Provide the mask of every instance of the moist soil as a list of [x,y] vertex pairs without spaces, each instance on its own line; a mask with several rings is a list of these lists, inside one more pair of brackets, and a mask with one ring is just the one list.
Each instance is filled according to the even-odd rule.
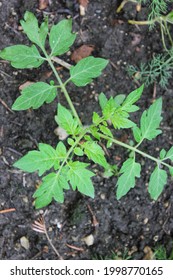
[[[137,156],[142,165],[142,177],[136,181],[136,187],[120,200],[116,200],[115,191],[117,177],[104,178],[102,169],[95,165],[91,164],[91,168],[95,171],[96,175],[93,179],[95,190],[95,198],[93,199],[84,196],[77,192],[70,191],[66,192],[64,204],[59,204],[54,201],[47,207],[40,210],[35,210],[32,195],[41,181],[36,173],[28,174],[14,168],[13,163],[29,151],[37,148],[38,143],[47,143],[55,147],[59,140],[54,131],[57,126],[54,120],[58,101],[67,106],[65,99],[61,93],[53,103],[44,105],[37,110],[32,110],[13,112],[9,109],[19,95],[19,86],[27,81],[48,81],[55,78],[50,75],[50,68],[45,64],[38,69],[26,70],[13,69],[8,62],[0,60],[1,124],[1,181],[0,210],[15,208],[15,212],[0,213],[0,259],[22,260],[27,259],[59,259],[52,249],[45,235],[34,231],[30,226],[43,214],[49,236],[55,247],[64,259],[100,259],[109,258],[113,254],[123,258],[123,256],[138,259],[150,258],[153,249],[159,245],[165,246],[168,256],[171,252],[173,245],[173,184],[170,177],[162,194],[157,201],[151,201],[147,190],[149,175],[155,166],[152,162]],[[127,75],[126,66],[130,64],[137,65],[152,58],[154,54],[162,52],[159,27],[150,32],[147,26],[138,27],[128,24],[127,19],[146,19],[148,11],[147,7],[143,7],[141,12],[137,12],[134,4],[128,3],[120,14],[116,14],[116,9],[121,1],[97,0],[90,1],[85,15],[81,17],[78,1],[49,1],[49,6],[44,10],[38,10],[38,1],[13,0],[9,1],[1,0],[0,5],[0,16],[1,20],[0,35],[0,43],[1,49],[7,46],[17,44],[30,44],[20,29],[20,21],[26,10],[33,12],[41,22],[43,16],[48,15],[50,24],[56,23],[63,18],[73,17],[73,29],[78,33],[76,41],[70,52],[84,44],[94,46],[93,56],[109,59],[110,63],[104,71],[103,75],[86,87],[78,88],[70,84],[68,88],[71,97],[84,125],[88,125],[91,121],[93,110],[99,112],[98,101],[98,94],[103,91],[109,97],[120,93],[127,94],[139,86]],[[142,111],[150,106],[154,98],[163,97],[163,119],[161,125],[163,133],[151,142],[145,142],[141,148],[156,157],[163,146],[167,150],[173,143],[173,83],[171,79],[166,90],[161,89],[157,83],[145,89],[141,99],[138,103],[141,109],[137,114],[133,114],[133,119],[138,121]],[[128,155],[127,151],[117,146],[113,146],[108,150],[107,159],[110,163],[117,164],[119,169]],[[132,139],[130,130],[124,130],[115,134],[119,140],[129,143]],[[60,67],[58,71],[62,78],[67,77],[68,72]],[[68,53],[63,59],[73,64]],[[90,244],[86,244],[86,237],[89,237]],[[98,224],[93,223],[95,217]]]

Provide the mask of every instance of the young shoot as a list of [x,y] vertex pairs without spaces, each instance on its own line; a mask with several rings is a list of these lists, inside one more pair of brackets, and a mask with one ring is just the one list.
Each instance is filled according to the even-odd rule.
[[[27,11],[21,23],[24,32],[32,43],[30,47],[21,44],[8,47],[0,51],[0,58],[10,61],[12,67],[20,69],[37,68],[44,63],[47,62],[55,76],[55,81],[50,83],[42,82],[36,82],[24,88],[19,96],[13,104],[12,109],[16,111],[31,109],[37,109],[45,103],[49,103],[53,101],[57,95],[64,94],[69,107],[68,109],[58,102],[55,120],[59,126],[65,130],[68,135],[67,142],[59,141],[55,147],[45,143],[39,143],[38,150],[30,151],[13,164],[17,168],[29,173],[37,171],[39,176],[43,175],[41,184],[34,194],[35,206],[37,208],[45,207],[54,200],[60,203],[64,203],[64,192],[70,189],[74,191],[78,191],[84,195],[94,198],[95,194],[92,179],[95,174],[91,169],[91,163],[97,164],[106,172],[115,169],[113,165],[112,169],[107,159],[105,153],[102,147],[103,142],[107,144],[107,148],[114,144],[124,148],[129,152],[126,158],[123,160],[116,186],[116,197],[119,199],[128,193],[136,185],[136,181],[141,175],[142,166],[140,162],[141,157],[147,158],[153,162],[154,166],[150,176],[148,191],[152,199],[156,200],[161,194],[167,182],[167,177],[169,172],[173,177],[173,168],[170,163],[173,162],[173,147],[167,150],[162,149],[157,157],[151,155],[139,148],[144,141],[151,141],[161,134],[160,127],[162,107],[162,98],[158,99],[147,109],[141,114],[139,123],[134,123],[131,119],[131,114],[139,110],[139,107],[135,104],[140,98],[144,88],[143,85],[136,89],[126,96],[119,95],[108,99],[104,93],[100,93],[99,102],[101,109],[101,113],[93,112],[92,118],[92,122],[88,127],[84,127],[72,102],[69,93],[71,83],[78,87],[83,87],[92,82],[93,79],[99,77],[107,65],[109,60],[101,58],[97,58],[90,56],[81,60],[74,66],[68,66],[69,70],[69,76],[67,80],[62,80],[57,71],[53,61],[63,63],[59,57],[67,52],[73,44],[77,35],[72,32],[72,20],[65,19],[54,25],[49,30],[47,18],[39,27],[37,19],[32,13]],[[115,131],[121,129],[131,129],[134,140],[134,146],[119,141],[114,137]],[[46,42],[47,40],[49,44],[48,50]]]
[[155,55],[152,60],[148,63],[141,63],[139,67],[139,68],[132,65],[128,66],[127,69],[128,74],[134,78],[134,79],[139,81],[143,83],[147,86],[154,83],[154,82],[158,82],[159,84],[162,88],[166,88],[169,82],[169,80],[172,76],[173,68],[173,57],[171,51],[168,53]]

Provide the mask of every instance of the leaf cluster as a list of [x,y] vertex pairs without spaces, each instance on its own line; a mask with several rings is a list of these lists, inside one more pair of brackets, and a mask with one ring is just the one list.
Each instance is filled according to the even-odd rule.
[[173,68],[173,60],[172,51],[168,52],[170,53],[163,54],[159,54],[153,57],[153,59],[148,63],[141,63],[139,67],[139,68],[132,65],[131,65],[127,67],[127,71],[130,76],[133,76],[133,78],[143,83],[147,86],[154,83],[154,82],[158,82],[162,88],[166,88],[168,84],[169,80],[172,76]]
[[149,16],[148,14],[148,19],[151,20],[157,18],[155,17],[160,17],[162,15],[167,13],[167,6],[169,2],[172,2],[172,0],[152,0],[149,5],[150,11]]
[[149,6],[148,20],[152,20],[156,18],[161,16],[162,15],[167,13],[167,7],[169,2],[173,2],[172,0],[137,0],[137,2],[141,4],[145,4]]
[[[108,163],[102,143],[102,138],[106,141],[108,149],[113,143],[123,147],[132,152],[123,163],[119,171],[119,176],[116,187],[117,199],[127,194],[131,189],[135,187],[136,179],[140,177],[141,169],[141,165],[136,158],[137,153],[154,161],[156,165],[150,177],[148,190],[152,199],[157,199],[161,193],[167,181],[167,171],[162,167],[167,167],[173,177],[173,167],[166,161],[173,162],[173,146],[167,151],[162,149],[158,159],[138,149],[144,140],[151,141],[162,132],[159,128],[161,120],[162,102],[161,98],[157,99],[149,108],[142,113],[139,124],[134,123],[131,119],[131,114],[139,110],[139,107],[135,104],[140,98],[144,88],[143,85],[132,92],[128,95],[121,94],[108,99],[104,93],[99,94],[99,102],[101,109],[101,115],[93,111],[92,124],[85,128],[81,122],[66,89],[66,85],[71,82],[77,86],[85,86],[91,82],[93,78],[97,78],[101,73],[108,63],[108,61],[102,58],[97,58],[90,56],[81,60],[75,65],[70,67],[68,80],[63,82],[59,76],[52,62],[53,56],[65,54],[69,49],[77,36],[72,31],[72,20],[63,20],[49,29],[47,19],[39,26],[38,21],[32,13],[26,12],[24,18],[21,22],[24,31],[33,44],[31,46],[19,45],[8,47],[0,51],[0,57],[10,61],[12,66],[16,68],[38,68],[43,62],[47,61],[52,69],[57,79],[58,85],[51,81],[50,83],[40,82],[36,82],[31,84],[22,90],[20,95],[12,106],[13,110],[25,110],[30,108],[37,109],[45,103],[49,103],[53,101],[57,94],[57,90],[59,87],[64,94],[71,110],[58,103],[55,121],[68,135],[67,143],[59,142],[55,148],[48,144],[40,143],[37,150],[30,151],[18,161],[14,163],[15,167],[27,172],[38,172],[39,177],[44,175],[41,184],[34,194],[35,204],[36,208],[40,208],[49,204],[53,199],[61,204],[64,200],[64,191],[71,189],[77,191],[92,198],[94,197],[94,187],[91,179],[95,174],[89,169],[90,162],[100,165],[104,169],[105,173],[111,176],[116,168]],[[115,139],[113,135],[112,129],[132,129],[134,140],[137,146],[131,146]],[[165,72],[168,62],[172,65],[169,57],[166,65],[162,57],[155,59],[149,70],[143,66],[146,75],[154,72],[153,76],[166,75]],[[47,37],[50,49],[50,54],[45,48]]]

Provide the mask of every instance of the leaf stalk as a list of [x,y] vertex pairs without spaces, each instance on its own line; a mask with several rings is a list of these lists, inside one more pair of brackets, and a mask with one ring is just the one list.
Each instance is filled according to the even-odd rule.
[[49,63],[50,66],[60,86],[62,91],[64,94],[70,108],[74,116],[77,120],[80,125],[81,125],[81,121],[75,108],[68,93],[66,88],[54,66],[54,64],[52,62],[51,58],[47,53],[45,49],[42,49],[42,51],[43,51],[48,63]]

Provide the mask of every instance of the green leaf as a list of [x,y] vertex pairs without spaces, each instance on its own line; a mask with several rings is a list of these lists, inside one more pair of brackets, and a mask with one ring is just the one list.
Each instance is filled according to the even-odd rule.
[[115,129],[118,128],[116,129],[125,128],[130,128],[136,125],[135,124],[135,123],[128,119],[129,115],[124,110],[123,112],[122,108],[117,109],[114,113],[110,118],[111,121]]
[[141,131],[137,125],[136,125],[133,127],[132,128],[134,138],[138,144],[141,140]]
[[38,68],[44,61],[44,60],[40,55],[35,45],[33,45],[30,47],[23,45],[14,45],[16,46],[11,46],[6,48],[1,51],[0,52],[0,57],[3,59],[10,61],[12,66],[15,68],[23,69],[26,68]]
[[76,65],[71,67],[70,70],[70,80],[77,86],[84,86],[91,82],[93,78],[95,78],[101,75],[102,70],[105,68],[109,61],[101,58],[97,58],[90,56],[85,58],[84,58],[77,63]]
[[124,162],[122,168],[121,166],[120,173],[122,174],[119,178],[117,184],[117,199],[119,199],[123,196],[126,195],[131,188],[134,188],[135,184],[135,177],[140,177],[141,166],[138,162],[137,164],[133,158],[129,158]]
[[123,102],[126,96],[124,94],[120,94],[114,97],[114,99],[115,103],[120,106]]
[[51,54],[53,56],[61,55],[67,52],[72,44],[73,44],[76,38],[76,34],[73,34],[72,31],[72,21],[71,19],[67,20],[66,19],[61,21],[56,25],[53,25],[50,31],[49,42],[52,51]]
[[98,127],[90,127],[90,132],[94,138],[97,138],[95,139],[100,140],[100,134],[98,132]]
[[34,194],[33,197],[36,198],[35,203],[36,209],[44,207],[51,203],[54,198],[57,202],[62,203],[64,202],[64,196],[63,189],[69,189],[69,185],[66,178],[65,177],[63,173],[63,175],[56,173],[51,173],[44,177],[43,176],[43,181],[39,188],[38,189]]
[[95,112],[93,112],[92,122],[97,125],[100,123],[101,119],[101,117]]
[[74,152],[77,156],[83,156],[84,154],[82,149],[78,147],[75,147]]
[[28,11],[26,11],[24,16],[24,20],[21,20],[20,22],[24,31],[28,37],[32,42],[36,44],[40,47],[44,47],[46,38],[48,33],[48,21],[47,19],[42,23],[40,28],[39,28],[37,19],[34,15],[34,14]]
[[113,116],[113,115],[117,108],[117,107],[113,98],[112,96],[106,103],[103,110],[103,115],[107,121],[108,120]]
[[63,106],[59,103],[58,106],[58,112],[56,117],[55,115],[55,119],[59,126],[65,130],[69,135],[74,135],[78,134],[79,130],[78,127],[78,123],[77,119],[74,118],[69,110],[68,110]]
[[92,141],[92,138],[88,135],[84,135],[84,139],[87,141]]
[[108,136],[113,137],[112,133],[109,128],[102,125],[100,125],[99,128],[102,133]]
[[161,169],[157,166],[156,167],[152,173],[150,178],[148,190],[152,199],[157,200],[163,190],[165,183],[166,185],[167,179],[167,174],[165,170]]
[[142,139],[152,140],[154,138],[161,133],[161,130],[158,129],[161,121],[162,119],[161,115],[162,107],[162,100],[163,99],[159,98],[149,107],[149,109],[144,111],[141,118],[140,122]]
[[104,93],[102,93],[104,92],[100,93],[99,98],[99,104],[102,110],[103,110],[106,105],[108,100]]
[[39,151],[34,150],[29,152],[24,156],[16,162],[15,162],[13,166],[18,168],[24,171],[30,172],[30,173],[38,170],[39,172],[39,176],[40,176],[46,171],[50,169],[61,160],[61,155],[59,156],[58,152],[52,147],[50,145],[41,143],[39,145]]
[[166,150],[164,149],[163,148],[160,152],[160,159],[164,159],[166,155]]
[[168,14],[166,17],[166,21],[172,24],[173,24],[173,11],[172,11],[169,13]]
[[84,149],[84,153],[85,153],[89,160],[91,160],[96,163],[97,163],[105,168],[109,167],[108,166],[108,164],[105,158],[103,149],[95,142],[85,142],[83,145]]
[[135,90],[130,93],[126,98],[122,105],[123,110],[127,112],[134,112],[139,109],[138,107],[133,105],[138,99],[139,101],[139,97],[140,98],[144,88],[144,85],[142,85],[142,86]]
[[20,95],[15,102],[12,107],[13,110],[25,110],[31,108],[36,109],[40,107],[44,102],[48,102],[48,104],[51,100],[55,99],[57,92],[56,87],[43,82],[39,82],[30,85],[24,88],[21,93],[21,97]]
[[77,190],[75,189],[77,188],[79,192],[92,198],[94,198],[94,188],[92,182],[90,178],[94,176],[95,174],[87,169],[85,168],[89,165],[78,161],[74,161],[76,162],[72,162],[68,163],[68,164],[70,168],[67,174],[68,180],[69,180],[73,190]]
[[173,147],[169,148],[171,149],[166,153],[164,160],[169,159],[172,161],[173,161]]
[[110,120],[112,123],[115,129],[126,128],[130,128],[136,125],[135,124],[135,123],[128,119],[129,117],[129,116],[128,112],[125,111],[126,107],[125,105],[120,106],[117,104],[116,104],[115,100],[111,97],[107,102],[105,106],[104,107],[103,112],[103,116],[104,116],[106,120]]
[[107,178],[107,179],[113,176],[113,175],[116,176],[117,176],[118,172],[118,166],[116,165],[108,165],[110,166],[106,169],[105,170],[102,174],[103,178]]
[[169,171],[171,176],[173,177],[173,167],[169,167]]
[[108,140],[106,146],[106,148],[110,148],[112,146],[113,142],[110,140]]
[[70,146],[74,145],[75,141],[71,138],[69,138],[68,137],[67,142]]
[[60,141],[57,145],[56,150],[56,154],[57,152],[60,161],[63,161],[65,159],[67,152],[66,148],[62,141]]

